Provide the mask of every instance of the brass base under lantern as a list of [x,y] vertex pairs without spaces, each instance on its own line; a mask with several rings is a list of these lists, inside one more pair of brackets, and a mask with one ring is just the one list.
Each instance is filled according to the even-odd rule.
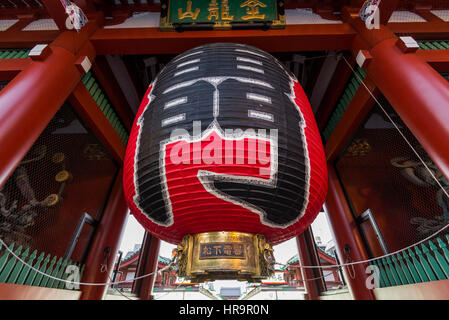
[[244,280],[252,282],[258,282],[274,274],[274,262],[273,249],[263,235],[238,232],[221,231],[219,232],[209,232],[192,235],[186,235],[178,246],[175,261],[178,266],[177,276],[190,279],[193,282],[197,282],[232,279],[239,280]]

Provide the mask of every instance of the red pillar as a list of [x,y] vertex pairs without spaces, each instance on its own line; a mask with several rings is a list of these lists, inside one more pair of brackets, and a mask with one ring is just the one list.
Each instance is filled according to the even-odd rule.
[[[328,169],[329,185],[325,205],[329,222],[331,226],[339,260],[341,264],[360,261],[368,259],[365,248],[355,222],[336,174],[332,164],[328,164]],[[344,274],[351,292],[354,299],[359,300],[375,300],[373,292],[366,287],[365,283],[367,276],[366,271],[366,264],[355,264],[357,265],[343,267]],[[350,248],[349,255],[349,262],[345,251],[345,247]]]
[[[88,56],[92,62],[96,51],[87,39],[85,33],[79,34],[72,32],[64,32],[50,45],[51,54],[42,61],[34,61],[15,77],[5,88],[0,91],[0,148],[1,152],[0,163],[0,187],[4,184],[22,159],[45,128],[51,119],[67,98],[80,80],[82,75],[75,65],[76,60],[81,56]],[[78,55],[68,49],[74,41],[78,41]],[[89,26],[88,31],[93,28]]]
[[445,176],[449,179],[449,149],[446,144],[449,137],[449,83],[427,63],[414,53],[403,53],[396,45],[398,38],[383,28],[375,33],[378,35],[375,42],[371,41],[370,33],[362,34],[371,47],[370,52],[372,59],[366,68],[368,76],[377,86],[407,126],[412,132]]
[[[302,273],[300,268],[295,268],[296,270],[296,276],[297,286],[303,285],[301,286],[305,287],[304,284],[302,276]],[[298,266],[300,265],[298,261]]]
[[[301,268],[301,270],[304,286],[307,292],[307,300],[318,300],[320,293],[323,289],[319,283],[320,279],[316,279],[317,278],[321,277],[321,273],[319,269],[305,268]],[[310,247],[307,238],[307,234],[306,234],[309,230],[308,229],[305,231],[296,238],[297,242],[299,257],[299,266],[312,266],[316,265],[311,256],[310,251]],[[317,280],[311,280],[315,279]]]
[[[97,283],[105,283],[111,281],[113,268],[115,263],[115,259],[129,212],[124,196],[122,181],[122,168],[116,179],[106,207],[95,233],[86,261],[82,282]],[[102,299],[106,290],[106,286],[81,286],[82,294],[80,300],[98,300]],[[104,262],[105,248],[109,248],[107,263],[107,269],[109,273],[101,272],[101,266]]]
[[143,300],[153,300],[152,292],[157,275],[156,273],[157,269],[160,245],[160,239],[159,239],[147,232],[146,231],[144,238],[140,256],[139,258],[138,267],[136,271],[136,276],[142,276],[147,274],[154,273],[154,274],[135,281],[133,289],[133,292],[139,296]]

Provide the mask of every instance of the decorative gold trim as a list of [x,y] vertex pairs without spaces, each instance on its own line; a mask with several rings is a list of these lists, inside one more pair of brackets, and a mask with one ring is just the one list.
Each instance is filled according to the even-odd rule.
[[62,170],[58,172],[55,177],[55,180],[60,183],[68,181],[71,177],[70,173],[66,170]]
[[216,30],[230,30],[232,27],[230,23],[231,22],[225,21],[215,21],[214,24],[213,29]]
[[[176,254],[175,263],[178,267],[177,276],[189,279],[193,282],[211,281],[222,279],[228,279],[245,280],[253,282],[258,282],[274,274],[274,264],[273,249],[263,235],[239,232],[222,231],[218,232],[209,232],[192,235],[186,235],[176,249]],[[201,252],[202,248],[206,252]]]
[[65,154],[60,152],[58,153],[53,154],[52,158],[52,162],[55,163],[60,163],[65,160]]
[[53,207],[57,205],[60,201],[60,197],[56,194],[50,194],[44,201],[45,205],[48,207]]
[[278,14],[279,18],[278,20],[273,20],[271,27],[273,29],[280,29],[285,28],[286,22],[286,20],[285,15],[279,15]]
[[[169,22],[170,12],[170,5],[168,0],[165,5],[167,5],[167,14],[164,18],[160,17],[160,23],[159,27],[161,31],[175,31],[174,24]],[[278,13],[277,2],[276,3],[276,14],[279,18],[276,20],[272,20],[270,28],[273,29],[280,29],[285,28],[286,22],[285,15],[281,15]],[[228,21],[213,21],[213,30],[232,30],[232,24]],[[248,26],[255,22],[260,22],[258,21],[248,21]],[[183,24],[190,25],[195,25],[195,22],[188,23]],[[243,21],[238,21],[241,23]]]

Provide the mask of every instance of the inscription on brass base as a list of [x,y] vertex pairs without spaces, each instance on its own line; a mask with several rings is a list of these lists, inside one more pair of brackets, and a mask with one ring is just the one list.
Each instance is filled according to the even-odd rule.
[[263,235],[238,232],[220,231],[222,232],[209,232],[192,235],[186,235],[176,249],[176,255],[175,262],[178,266],[177,276],[187,278],[194,282],[232,279],[258,282],[274,274],[274,262],[273,249]]

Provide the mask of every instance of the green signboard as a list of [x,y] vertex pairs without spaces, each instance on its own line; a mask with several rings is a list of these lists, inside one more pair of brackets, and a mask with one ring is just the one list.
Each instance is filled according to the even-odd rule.
[[283,1],[273,0],[167,0],[161,2],[161,22],[160,26],[162,30],[170,30],[177,29],[181,30],[198,29],[221,29],[261,27],[264,28],[281,28],[285,26],[285,19],[283,5]]

